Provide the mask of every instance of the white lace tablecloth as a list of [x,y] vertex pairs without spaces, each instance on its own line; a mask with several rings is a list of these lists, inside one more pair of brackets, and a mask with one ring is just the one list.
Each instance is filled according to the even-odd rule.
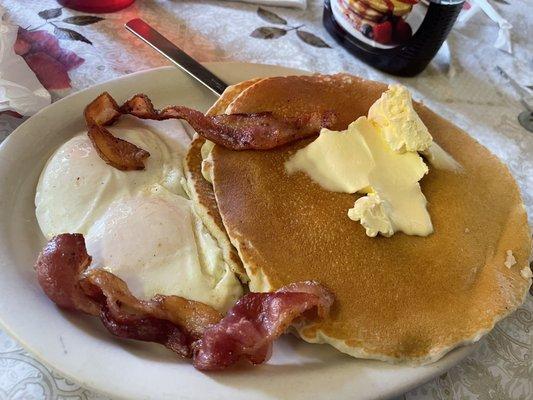
[[[327,73],[345,71],[365,77],[389,82],[400,81],[412,89],[415,96],[468,132],[507,163],[521,186],[531,223],[533,214],[533,136],[518,124],[517,115],[523,110],[513,89],[497,71],[496,66],[500,66],[523,86],[533,85],[533,9],[530,0],[494,0],[493,5],[514,27],[512,35],[514,46],[514,54],[508,54],[492,47],[498,33],[497,26],[482,14],[477,14],[466,25],[454,30],[448,40],[453,62],[449,68],[441,62],[434,62],[417,78],[399,79],[377,72],[354,58],[330,38],[321,23],[322,1],[310,1],[307,10],[292,10],[281,8],[267,8],[278,16],[259,11],[257,5],[220,1],[137,1],[134,5],[118,13],[100,15],[104,20],[86,17],[70,20],[76,23],[60,22],[65,18],[87,14],[63,9],[60,16],[45,20],[37,13],[59,7],[55,1],[32,1],[0,0],[10,22],[31,29],[42,29],[59,34],[61,47],[72,51],[86,60],[81,66],[69,72],[72,88],[65,90],[52,90],[54,99],[103,81],[136,71],[168,64],[164,60],[125,31],[122,25],[131,18],[142,17],[199,61],[241,61],[275,64]],[[457,366],[430,382],[404,395],[404,399],[533,399],[533,297],[530,293],[524,306],[500,324],[482,340],[478,350]],[[101,399],[101,397],[62,378],[26,353],[16,341],[0,330],[0,399]],[[12,132],[23,120],[7,115],[0,115],[0,141]]]

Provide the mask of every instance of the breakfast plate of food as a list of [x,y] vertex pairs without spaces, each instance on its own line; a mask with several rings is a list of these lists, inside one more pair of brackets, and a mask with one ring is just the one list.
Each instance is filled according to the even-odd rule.
[[525,210],[518,187],[504,164],[459,128],[412,99],[407,87],[368,81],[346,74],[320,75],[280,67],[239,63],[211,63],[206,66],[230,85],[219,98],[175,68],[162,68],[140,72],[94,86],[56,102],[25,122],[0,146],[0,321],[3,327],[44,363],[71,380],[113,398],[142,399],[320,399],[374,399],[398,395],[449,369],[472,351],[476,342],[522,303],[531,284],[531,239]]

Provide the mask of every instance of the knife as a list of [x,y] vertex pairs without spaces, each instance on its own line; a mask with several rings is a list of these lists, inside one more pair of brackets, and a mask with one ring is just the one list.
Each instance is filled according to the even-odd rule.
[[218,96],[222,94],[228,85],[223,81],[179,48],[144,21],[141,19],[137,18],[131,20],[125,24],[125,28],[149,45],[185,72],[209,89]]

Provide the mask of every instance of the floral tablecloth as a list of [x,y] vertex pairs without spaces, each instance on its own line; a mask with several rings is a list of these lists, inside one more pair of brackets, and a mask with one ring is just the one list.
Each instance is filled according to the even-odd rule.
[[[61,8],[54,0],[34,1],[0,0],[0,6],[5,7],[7,20],[25,29],[20,31],[17,52],[23,56],[45,86],[51,90],[53,100],[96,83],[136,71],[168,64],[124,30],[123,24],[131,18],[142,17],[199,61],[242,61],[275,64],[327,73],[346,71],[365,77],[390,82],[399,81],[411,88],[417,98],[424,98],[425,103],[464,129],[505,161],[520,184],[531,222],[533,215],[533,136],[518,124],[517,115],[523,110],[516,93],[495,67],[500,67],[526,88],[533,84],[533,10],[529,0],[494,0],[493,5],[513,26],[513,54],[504,53],[493,46],[499,28],[482,13],[477,14],[464,25],[455,28],[448,40],[452,63],[440,56],[418,78],[398,79],[373,70],[351,56],[331,39],[321,25],[322,1],[308,1],[307,10],[294,10],[223,1],[136,1],[133,6],[114,14],[90,15]],[[500,324],[482,340],[477,350],[460,364],[432,381],[404,395],[404,399],[533,399],[533,297],[530,292],[523,307]],[[0,399],[102,399],[98,395],[65,380],[33,358],[16,341],[0,330]],[[0,118],[0,142],[24,120],[4,113]]]

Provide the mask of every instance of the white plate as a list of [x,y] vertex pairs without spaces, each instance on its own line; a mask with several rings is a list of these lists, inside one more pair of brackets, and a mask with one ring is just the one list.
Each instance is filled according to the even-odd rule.
[[[67,97],[51,105],[24,123],[4,141],[0,148],[0,321],[5,328],[39,359],[72,381],[111,397],[134,399],[262,399],[285,398],[294,400],[327,398],[344,399],[365,399],[384,398],[400,394],[444,372],[470,353],[474,346],[462,347],[450,353],[436,364],[420,367],[395,366],[375,361],[357,360],[342,354],[326,345],[307,344],[287,335],[276,343],[273,358],[264,366],[206,375],[197,371],[186,361],[179,360],[170,352],[160,346],[139,342],[117,340],[110,336],[96,319],[61,311],[44,295],[37,284],[32,266],[44,242],[36,221],[34,211],[35,186],[44,163],[54,150],[76,132],[83,128],[82,111],[86,104],[105,89],[120,101],[138,92],[147,93],[157,106],[169,104],[182,104],[205,110],[215,100],[212,94],[177,69],[168,67],[138,73],[92,87]],[[207,66],[226,81],[234,82],[258,76],[279,75],[296,72],[282,67],[235,63],[214,63]]]

